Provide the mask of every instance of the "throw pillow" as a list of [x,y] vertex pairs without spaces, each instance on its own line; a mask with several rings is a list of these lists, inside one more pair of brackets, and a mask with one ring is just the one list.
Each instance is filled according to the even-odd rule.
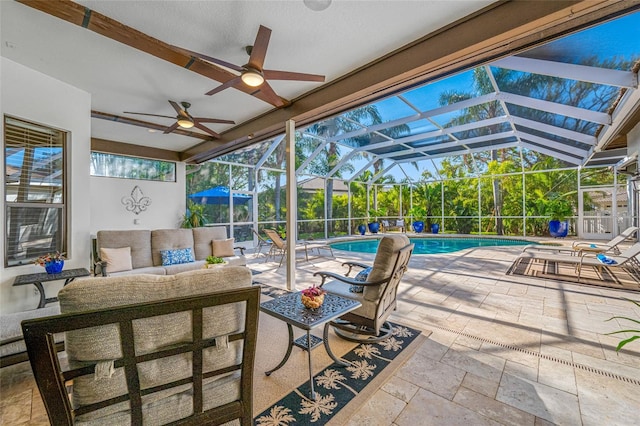
[[132,270],[132,266],[131,247],[125,247],[121,248],[100,248],[100,260],[107,262],[107,273],[108,273]]
[[212,252],[213,256],[220,257],[229,257],[234,256],[234,251],[233,246],[234,242],[234,238],[228,238],[230,239],[216,240],[212,240]]
[[[354,278],[357,281],[365,282],[367,279],[372,269],[372,267],[367,267],[358,273]],[[364,286],[360,285],[351,285],[349,289],[350,292],[357,293],[362,293],[364,289]]]
[[179,264],[195,262],[192,248],[182,248],[184,249],[164,250],[160,251],[161,256],[162,260],[162,266],[174,265]]

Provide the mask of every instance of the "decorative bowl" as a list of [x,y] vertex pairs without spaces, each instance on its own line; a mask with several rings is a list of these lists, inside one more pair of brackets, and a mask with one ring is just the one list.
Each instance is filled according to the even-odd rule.
[[323,304],[325,295],[324,294],[313,296],[307,296],[303,294],[301,296],[301,301],[304,306],[309,309],[317,309]]

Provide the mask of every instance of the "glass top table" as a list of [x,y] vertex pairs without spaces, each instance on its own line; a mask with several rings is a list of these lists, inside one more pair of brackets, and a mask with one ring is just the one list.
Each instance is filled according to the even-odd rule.
[[[284,357],[278,365],[264,374],[268,376],[285,365],[291,354],[294,345],[308,352],[308,360],[311,394],[311,398],[315,400],[315,394],[313,380],[313,373],[311,357],[311,350],[323,342],[327,353],[336,364],[343,366],[351,365],[337,358],[332,352],[329,346],[328,337],[330,322],[349,312],[354,310],[362,305],[359,301],[327,293],[322,306],[317,309],[308,309],[302,303],[300,298],[301,292],[295,292],[261,303],[261,311],[283,321],[287,324],[289,337],[287,351]],[[324,330],[322,339],[310,334],[310,330],[324,324]],[[294,341],[292,326],[305,330],[306,334]]]

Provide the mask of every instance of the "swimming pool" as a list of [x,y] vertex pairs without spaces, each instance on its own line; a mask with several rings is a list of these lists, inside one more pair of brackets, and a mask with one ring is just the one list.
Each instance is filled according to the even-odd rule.
[[[449,253],[466,249],[472,248],[496,246],[522,246],[536,243],[531,241],[511,239],[491,238],[476,238],[453,237],[449,238],[410,238],[411,243],[415,243],[414,254],[434,254]],[[353,252],[368,253],[376,253],[379,242],[379,239],[363,239],[358,240],[339,242],[330,244],[333,249]]]

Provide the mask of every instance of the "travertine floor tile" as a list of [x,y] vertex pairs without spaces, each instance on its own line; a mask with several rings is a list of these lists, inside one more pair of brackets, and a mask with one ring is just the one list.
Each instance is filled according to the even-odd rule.
[[352,426],[383,426],[391,424],[394,420],[406,406],[405,402],[380,389],[374,394],[348,422],[347,425]]
[[500,424],[460,405],[443,398],[433,393],[426,390],[420,390],[409,403],[394,422],[399,426],[413,426],[427,424],[434,426],[467,426],[471,425],[478,426],[482,426],[487,425],[496,426]]
[[557,424],[575,425],[580,424],[580,410],[577,396],[556,389],[533,381],[520,378],[508,374],[504,374],[499,387],[496,399],[499,401],[521,410]]
[[502,424],[518,426],[533,425],[535,420],[535,416],[481,394],[465,388],[461,387],[455,396],[453,402],[457,403],[469,409],[486,417],[494,420]]

